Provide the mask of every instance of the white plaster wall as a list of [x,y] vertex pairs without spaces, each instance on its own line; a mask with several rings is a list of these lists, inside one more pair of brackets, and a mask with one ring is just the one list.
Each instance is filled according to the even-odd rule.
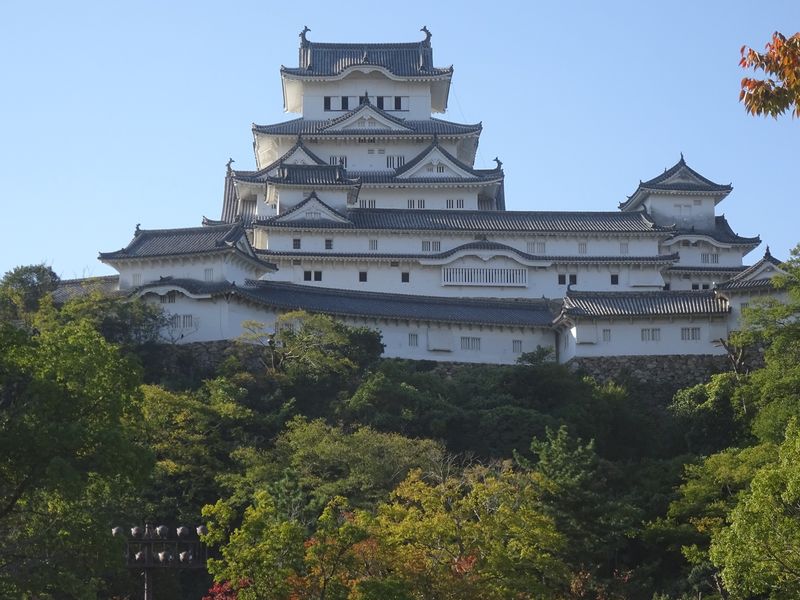
[[[538,346],[553,347],[554,335],[551,330],[539,328],[475,326],[471,324],[442,324],[380,319],[358,319],[342,318],[343,323],[355,326],[365,326],[381,332],[385,346],[384,357],[482,363],[514,364],[521,353],[535,351]],[[266,331],[273,331],[278,314],[272,309],[220,298],[214,299],[192,299],[179,294],[173,304],[162,304],[156,294],[147,294],[145,300],[163,308],[167,315],[192,315],[193,326],[188,328],[179,327],[166,329],[163,333],[166,340],[176,343],[185,343],[234,339],[246,331],[241,327],[244,321],[251,320],[263,323]],[[480,349],[462,349],[461,337],[480,338]],[[439,349],[435,350],[429,349],[429,336],[436,337],[438,349],[449,344],[450,350]],[[409,333],[417,334],[417,346],[409,345]],[[521,352],[515,352],[513,340],[521,341]]]
[[198,256],[146,261],[121,261],[115,266],[120,274],[120,289],[129,289],[134,286],[134,274],[139,274],[141,278],[141,285],[159,280],[163,277],[194,279],[202,281],[206,279],[205,269],[213,269],[212,281],[233,281],[242,282],[246,279],[252,279],[257,278],[256,270],[240,261],[232,261],[229,256]]
[[[608,356],[706,354],[717,355],[725,354],[725,350],[712,342],[722,337],[728,337],[728,322],[724,317],[710,319],[702,319],[676,318],[672,320],[662,319],[645,319],[582,321],[567,332],[569,339],[560,359],[563,363],[574,357],[591,357]],[[681,331],[682,327],[700,327],[700,340],[681,340]],[[641,328],[660,328],[660,341],[642,341]],[[602,329],[611,329],[611,341],[603,341]]]
[[[343,113],[339,111],[324,111],[323,96],[363,96],[366,90],[371,100],[375,96],[409,96],[409,111],[384,110],[397,118],[420,119],[430,118],[431,112],[431,91],[429,82],[413,82],[393,81],[380,72],[374,71],[370,73],[352,72],[342,79],[337,81],[315,82],[303,82],[303,117],[307,119],[326,119],[333,118]],[[350,105],[350,109],[358,107]]]
[[[453,297],[558,298],[566,294],[567,284],[558,284],[559,269],[552,267],[545,269],[526,267],[503,257],[485,262],[478,258],[441,265],[422,265],[415,259],[397,260],[398,266],[391,266],[391,260],[324,260],[313,258],[269,258],[279,266],[278,272],[266,275],[264,279],[325,287],[366,291]],[[524,286],[488,286],[442,285],[442,268],[448,266],[466,266],[470,265],[503,268],[528,268],[528,284]],[[659,283],[651,288],[631,285],[632,275],[641,275],[641,270],[628,268],[624,265],[616,272],[619,276],[619,285],[611,285],[611,271],[606,267],[579,267],[563,272],[576,274],[578,281],[571,289],[598,291],[641,291],[662,289],[664,283]],[[322,271],[322,281],[304,281],[304,271]],[[360,271],[367,271],[367,282],[358,281]],[[659,272],[653,267],[648,274],[660,280]],[[402,272],[409,272],[409,282],[402,282],[401,277]]]
[[[339,140],[331,140],[321,137],[314,141],[310,140],[306,142],[308,149],[329,164],[331,156],[347,155],[347,166],[348,170],[367,171],[381,171],[387,169],[386,155],[403,156],[406,163],[417,157],[431,142],[424,140],[415,142],[408,140],[377,140],[367,143],[358,142],[357,139]],[[440,139],[438,144],[451,154],[456,155],[457,149],[457,141],[449,139]],[[328,113],[329,118],[333,113]]]
[[[664,247],[668,253],[677,252],[681,255],[677,264],[685,266],[710,267],[718,266],[729,267],[737,267],[743,265],[743,252],[741,248],[733,247],[725,247],[721,245],[702,240],[691,241],[685,240]],[[718,263],[702,263],[702,254],[705,253],[717,253],[719,256]]]
[[699,229],[714,229],[715,206],[713,197],[705,196],[671,195],[658,195],[652,194],[643,203],[658,225],[668,225],[675,224],[681,227],[689,227],[694,226]]
[[430,188],[411,187],[399,189],[373,188],[363,185],[359,194],[359,200],[376,199],[376,208],[386,208],[408,210],[408,201],[411,199],[415,200],[415,207],[417,199],[425,199],[425,210],[452,210],[447,208],[447,199],[453,199],[454,208],[456,204],[455,200],[464,199],[464,210],[478,210],[478,194],[480,188],[474,187],[434,189]]

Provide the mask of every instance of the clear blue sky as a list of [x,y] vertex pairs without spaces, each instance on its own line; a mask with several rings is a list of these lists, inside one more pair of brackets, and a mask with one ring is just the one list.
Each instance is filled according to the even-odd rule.
[[[496,154],[505,162],[507,205],[512,210],[613,210],[638,184],[672,166],[683,152],[689,165],[716,182],[733,184],[734,191],[719,208],[740,235],[759,235],[780,258],[800,241],[797,180],[800,175],[800,120],[750,118],[738,102],[740,45],[762,48],[775,29],[790,34],[800,29],[800,4],[796,0],[760,4],[736,1],[604,2],[308,2],[231,1],[227,2],[49,2],[9,0],[0,4],[0,274],[18,265],[47,262],[64,278],[113,273],[95,259],[98,251],[113,251],[127,244],[138,222],[145,228],[197,226],[203,215],[219,218],[226,160],[233,156],[239,169],[253,168],[251,122],[267,124],[295,117],[283,113],[278,67],[297,65],[298,32],[307,24],[314,41],[411,41],[422,39],[421,25],[432,30],[435,63],[456,66],[447,119],[484,124],[476,165],[489,168]],[[763,246],[746,257],[752,263],[763,253]]]

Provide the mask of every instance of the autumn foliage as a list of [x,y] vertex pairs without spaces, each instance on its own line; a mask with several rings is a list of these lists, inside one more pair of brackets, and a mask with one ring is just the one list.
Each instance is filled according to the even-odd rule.
[[788,110],[795,117],[800,117],[800,31],[788,38],[779,32],[775,32],[770,42],[766,44],[764,53],[759,52],[742,45],[740,67],[764,72],[765,78],[761,79],[746,77],[742,79],[740,97],[748,113],[755,115],[768,115],[776,118]]

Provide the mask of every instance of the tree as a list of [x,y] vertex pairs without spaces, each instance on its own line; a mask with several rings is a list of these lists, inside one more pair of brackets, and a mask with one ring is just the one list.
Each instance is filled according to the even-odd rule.
[[138,371],[86,322],[76,322],[31,336],[24,331],[0,325],[0,531],[0,588],[11,597],[43,597],[53,593],[66,597],[94,597],[101,585],[100,574],[121,566],[117,547],[109,534],[109,525],[122,515],[131,490],[142,484],[150,466],[149,453],[137,443],[136,425],[140,420],[137,404]]
[[0,281],[0,316],[4,319],[23,319],[26,315],[34,312],[38,309],[40,300],[47,294],[55,289],[61,278],[48,266],[44,264],[17,267],[6,273]]
[[743,78],[741,84],[740,100],[744,103],[746,111],[753,115],[768,115],[776,118],[788,110],[795,117],[800,117],[800,31],[788,38],[779,32],[775,32],[762,53],[746,46],[742,46],[740,64],[741,68],[764,72],[765,79]]
[[743,597],[756,595],[776,600],[800,597],[800,429],[794,421],[787,429],[785,439],[779,449],[778,460],[769,462],[757,470],[748,490],[741,496],[729,516],[728,523],[713,536],[710,555],[715,564],[722,569],[722,580],[734,596]]

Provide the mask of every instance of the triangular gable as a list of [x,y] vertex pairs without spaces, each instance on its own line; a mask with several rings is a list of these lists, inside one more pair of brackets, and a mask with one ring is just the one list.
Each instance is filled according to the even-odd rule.
[[299,142],[279,159],[268,168],[271,174],[281,163],[286,164],[317,165],[323,165],[327,164],[303,145],[302,142]]
[[430,178],[478,178],[472,170],[435,144],[413,160],[397,171],[397,179]]
[[285,213],[269,220],[275,222],[312,221],[331,221],[341,223],[350,223],[352,222],[343,215],[323,202],[316,194],[316,192],[312,192],[310,196]]
[[400,120],[390,116],[368,103],[365,103],[350,113],[333,120],[330,124],[319,129],[326,132],[339,131],[376,130],[399,131],[407,132],[413,129],[405,124]]
[[770,279],[778,275],[786,275],[786,271],[780,267],[780,263],[768,254],[758,262],[734,277],[729,281],[743,282]]

